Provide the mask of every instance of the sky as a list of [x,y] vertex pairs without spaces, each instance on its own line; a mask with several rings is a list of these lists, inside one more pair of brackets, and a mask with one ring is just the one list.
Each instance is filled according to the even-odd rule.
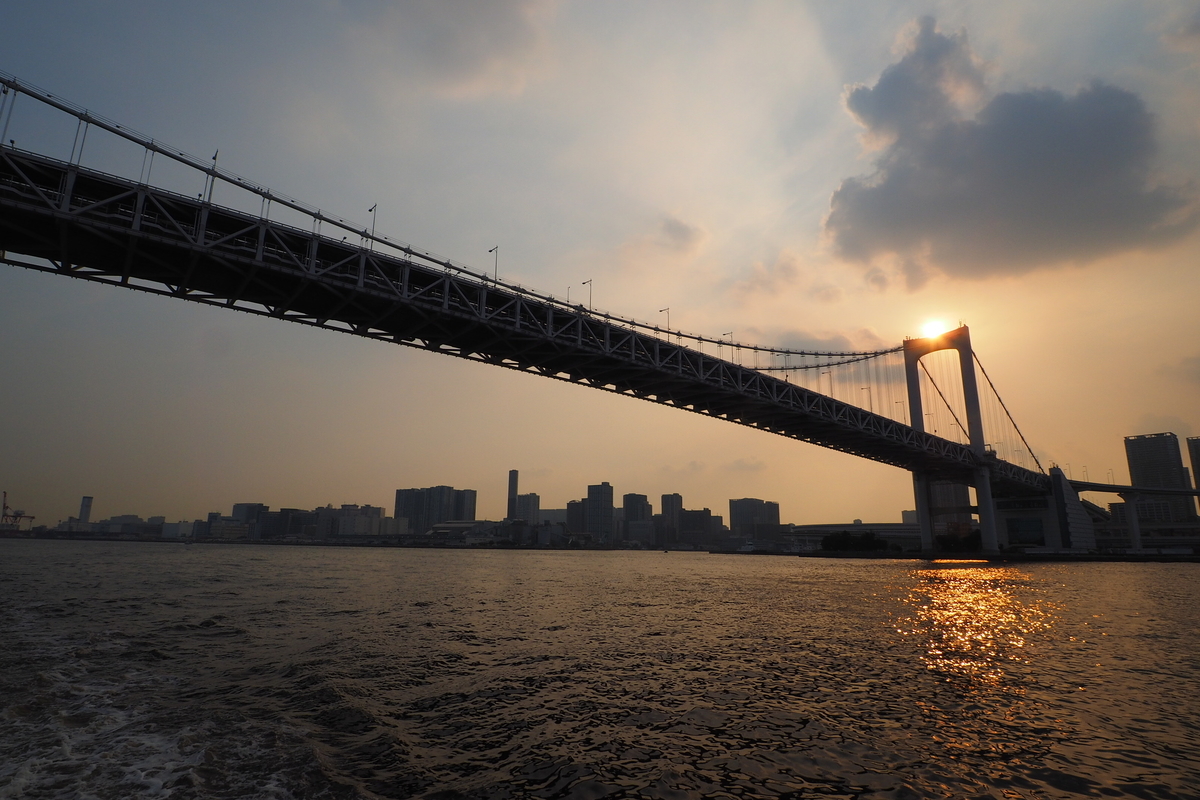
[[[219,149],[221,167],[363,224],[376,203],[379,232],[486,271],[499,245],[499,277],[560,297],[592,288],[596,308],[656,323],[670,306],[672,327],[760,344],[839,349],[895,346],[933,318],[970,325],[974,347],[1040,460],[1096,480],[1127,481],[1122,436],[1163,431],[1200,436],[1200,216],[1200,4],[1193,2],[660,2],[308,0],[198,3],[13,0],[6,5],[1,70],[181,149],[204,156]],[[443,484],[478,489],[480,517],[503,517],[508,469],[521,470],[521,491],[540,493],[542,508],[560,508],[602,480],[620,494],[681,492],[685,506],[727,515],[730,497],[777,500],[784,522],[896,521],[913,503],[910,475],[887,466],[651,403],[369,340],[9,267],[0,271],[0,489],[42,525],[76,514],[81,495],[95,496],[93,518],[129,513],[189,520],[243,501],[302,508],[347,503],[392,506],[395,489]],[[21,138],[21,105],[9,136]]]

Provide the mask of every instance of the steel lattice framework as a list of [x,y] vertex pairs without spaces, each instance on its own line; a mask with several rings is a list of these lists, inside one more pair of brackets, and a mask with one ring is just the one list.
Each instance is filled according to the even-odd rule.
[[[345,332],[581,384],[711,416],[936,477],[973,483],[978,466],[989,466],[996,490],[1007,493],[1046,492],[1048,477],[947,440],[686,345],[643,327],[473,274],[411,248],[389,245],[394,252],[379,252],[369,234],[294,204],[313,219],[312,231],[212,203],[211,196],[190,197],[3,144],[0,159],[0,262]],[[318,233],[322,221],[361,236],[359,244]],[[239,181],[240,187],[278,202],[278,196]],[[229,178],[191,162],[214,180]]]

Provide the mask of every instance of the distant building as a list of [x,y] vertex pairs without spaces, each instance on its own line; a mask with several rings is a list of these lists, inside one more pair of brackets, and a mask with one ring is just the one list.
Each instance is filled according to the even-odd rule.
[[408,520],[408,528],[411,533],[422,534],[437,524],[448,521],[474,521],[476,512],[476,491],[471,489],[457,490],[449,486],[437,486],[421,489],[397,489],[394,516]]
[[[636,540],[648,545],[654,544],[653,508],[646,495],[630,493],[623,496],[622,510],[624,538],[628,540]],[[639,526],[638,533],[634,536],[634,526]],[[650,531],[649,538],[646,537],[646,530]]]
[[528,524],[535,526],[541,524],[540,501],[540,496],[534,493],[516,495],[514,508],[515,514],[510,519],[522,520]]
[[1191,475],[1194,488],[1200,488],[1200,437],[1188,437],[1186,441],[1191,467]]
[[506,519],[512,520],[521,518],[518,508],[518,481],[519,475],[518,470],[509,470],[508,479],[507,514]]
[[86,523],[90,522],[90,518],[93,501],[93,496],[83,496],[81,502],[80,510],[78,520],[79,522]]
[[586,526],[586,512],[587,500],[568,501],[566,511],[566,528],[569,533],[576,534],[584,533]]
[[729,500],[731,533],[735,536],[753,538],[774,538],[779,531],[780,520],[778,503],[751,498]]
[[683,500],[681,495],[677,493],[661,495],[661,539],[660,544],[669,544],[677,542],[680,523],[680,518],[683,508]]
[[[1178,438],[1174,433],[1157,433],[1124,437],[1124,443],[1132,486],[1188,489],[1192,488],[1189,472],[1183,465]],[[1195,500],[1188,496],[1147,498],[1138,502],[1139,519],[1143,518],[1142,508],[1146,508],[1146,518],[1151,519],[1163,516],[1163,510],[1156,508],[1165,503],[1166,512],[1164,522],[1190,522],[1196,518]]]
[[599,543],[611,543],[614,537],[613,492],[612,486],[605,481],[600,484],[588,486],[588,492],[586,514],[586,532],[592,534]]
[[261,514],[269,511],[269,506],[259,503],[238,503],[233,505],[231,516],[237,520],[249,524],[256,524]]
[[677,531],[678,544],[697,547],[715,543],[720,537],[722,526],[721,517],[712,515],[710,509],[706,508],[699,510],[681,510],[679,516],[679,523]]

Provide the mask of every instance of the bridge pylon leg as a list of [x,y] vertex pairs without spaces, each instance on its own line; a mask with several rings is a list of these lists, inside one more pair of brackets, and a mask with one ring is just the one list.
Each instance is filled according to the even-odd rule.
[[934,549],[933,529],[931,509],[930,488],[930,482],[927,476],[918,472],[913,472],[914,497],[917,517],[921,539],[921,549],[923,553],[932,553]]
[[977,470],[976,475],[976,498],[980,522],[981,542],[982,550],[987,553],[995,553],[999,551],[998,533],[995,506],[991,489],[990,470],[984,467]]

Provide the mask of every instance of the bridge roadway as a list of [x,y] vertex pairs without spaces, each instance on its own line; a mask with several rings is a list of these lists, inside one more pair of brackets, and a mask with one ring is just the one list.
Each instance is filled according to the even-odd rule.
[[[939,478],[974,483],[979,465],[990,467],[994,493],[1008,495],[1048,491],[1048,477],[972,449],[680,343],[658,328],[643,327],[473,274],[406,247],[383,253],[361,231],[361,244],[320,234],[319,211],[310,231],[141,183],[2,144],[0,153],[0,262],[346,332],[581,384],[700,413]],[[270,200],[269,191],[241,186]]]

